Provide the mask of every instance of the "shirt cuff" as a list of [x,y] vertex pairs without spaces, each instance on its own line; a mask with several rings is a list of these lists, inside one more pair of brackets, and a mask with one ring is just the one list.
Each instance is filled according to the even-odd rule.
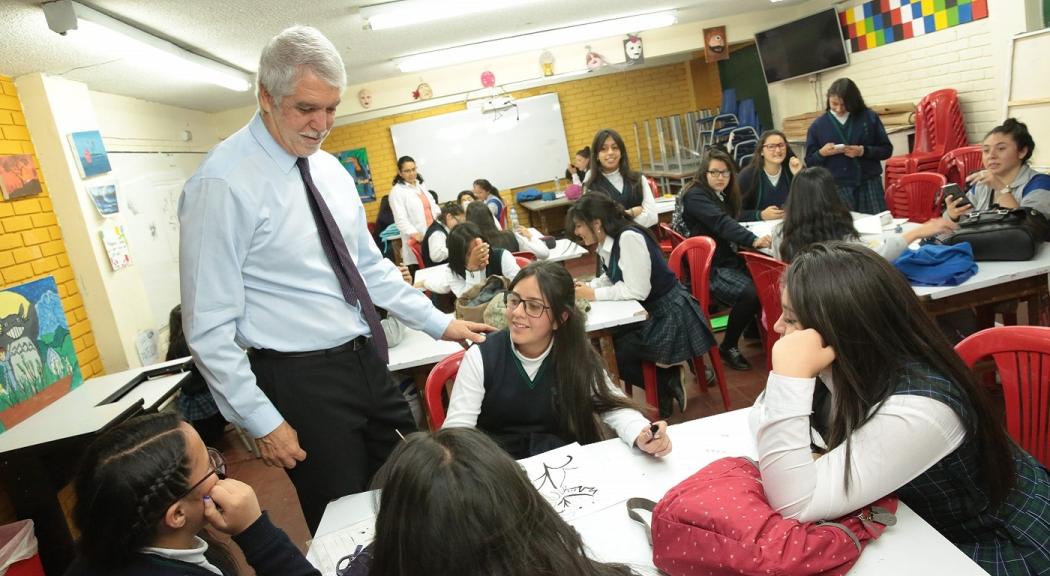
[[451,316],[447,315],[432,307],[430,311],[430,317],[424,322],[423,331],[436,340],[440,340],[444,334],[447,328],[453,319]]
[[272,432],[284,421],[283,417],[271,403],[266,402],[266,404],[260,407],[245,418],[244,426],[254,438],[261,438]]
[[763,408],[766,414],[777,419],[790,417],[807,416],[812,412],[812,400],[817,378],[799,378],[780,375],[770,372],[768,379],[763,401]]

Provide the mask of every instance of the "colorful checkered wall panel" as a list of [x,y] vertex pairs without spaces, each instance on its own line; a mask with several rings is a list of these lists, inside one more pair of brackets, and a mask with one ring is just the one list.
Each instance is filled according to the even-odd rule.
[[849,40],[853,52],[861,51],[988,17],[988,0],[870,0],[847,9],[839,14],[844,36]]

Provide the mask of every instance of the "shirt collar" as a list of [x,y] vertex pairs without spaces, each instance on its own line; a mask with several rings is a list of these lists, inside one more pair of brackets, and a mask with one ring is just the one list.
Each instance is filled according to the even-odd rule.
[[536,358],[529,358],[522,355],[515,345],[511,346],[512,351],[517,358],[522,362],[542,362],[550,353],[553,347],[553,336],[546,349]]
[[1030,172],[1034,171],[1029,164],[1023,164],[1014,180],[1010,185],[1011,189],[1020,189],[1029,182],[1032,176],[1031,176]]
[[297,157],[291,154],[280,145],[273,137],[262,120],[261,113],[257,111],[249,124],[249,130],[253,137],[274,162],[283,172],[288,173],[295,165]]
[[605,240],[601,244],[598,249],[598,250],[603,256],[610,257],[614,243],[614,239],[610,236],[606,234]]

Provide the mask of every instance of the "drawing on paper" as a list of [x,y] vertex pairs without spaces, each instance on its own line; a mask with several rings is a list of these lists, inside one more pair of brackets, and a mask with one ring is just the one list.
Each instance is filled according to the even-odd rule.
[[533,483],[540,492],[554,507],[560,513],[571,510],[580,510],[594,503],[598,491],[597,487],[580,485],[573,481],[579,466],[573,465],[574,456],[567,453],[564,457],[550,463],[544,462],[542,466],[542,473],[538,476],[531,479]]
[[314,538],[309,544],[307,559],[320,571],[323,576],[336,576],[339,560],[348,555],[355,552],[358,546],[366,547],[375,539],[375,517],[371,516],[354,524],[331,533]]

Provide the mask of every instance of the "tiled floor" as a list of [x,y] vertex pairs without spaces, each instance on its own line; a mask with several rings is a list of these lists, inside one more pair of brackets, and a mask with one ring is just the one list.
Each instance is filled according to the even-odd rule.
[[[234,432],[229,430],[218,448],[223,451],[227,459],[230,477],[246,482],[254,488],[264,509],[268,511],[275,524],[283,528],[295,543],[305,550],[306,544],[310,537],[300,510],[295,491],[283,470],[266,466],[262,461],[252,457]],[[725,371],[732,409],[750,406],[765,386],[766,375],[764,355],[760,341],[741,340],[741,350],[753,365],[753,369],[746,372],[735,371],[727,367]],[[676,413],[668,420],[673,424],[723,412],[722,400],[716,385],[702,392],[693,380],[685,385],[689,396],[685,413]],[[581,259],[568,267],[575,276],[590,274],[594,270],[593,259]],[[633,393],[637,400],[644,401],[643,391],[636,388]]]

